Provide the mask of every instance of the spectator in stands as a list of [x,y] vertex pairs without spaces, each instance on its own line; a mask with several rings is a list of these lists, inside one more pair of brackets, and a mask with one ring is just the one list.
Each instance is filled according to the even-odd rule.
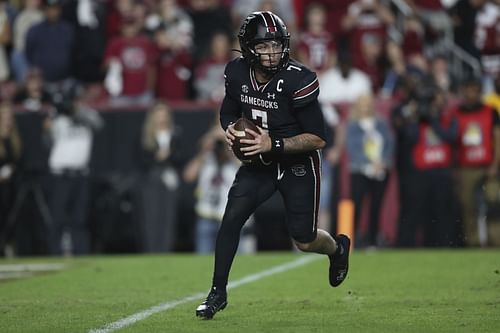
[[435,37],[436,41],[438,41],[444,38],[448,40],[453,40],[453,26],[451,18],[443,5],[444,1],[438,0],[406,0],[407,4],[412,8],[413,14],[417,16],[420,21],[428,28]]
[[205,57],[209,56],[211,45],[212,37],[215,33],[224,32],[229,36],[233,35],[233,30],[230,13],[228,8],[221,4],[221,0],[190,0],[188,12],[192,19],[194,27],[194,36],[193,45],[197,45],[193,50],[193,56],[196,63],[200,61]]
[[320,92],[319,99],[322,104],[351,103],[355,102],[360,96],[370,94],[371,92],[371,83],[369,78],[365,73],[358,69],[352,67],[351,56],[348,52],[340,52],[338,56],[338,65],[329,69],[319,78],[322,88]]
[[[354,203],[355,211],[355,222],[356,244],[361,247],[366,246],[376,246],[384,242],[380,239],[379,230],[380,211],[386,189],[389,171],[393,161],[394,147],[394,142],[389,125],[383,119],[378,117],[375,112],[371,95],[362,95],[355,103],[351,111],[351,117],[347,126],[346,145],[349,162],[349,170],[351,178],[351,197]],[[367,194],[370,196],[369,222],[367,233],[362,234],[360,230],[360,220],[362,204]]]
[[349,49],[353,57],[353,65],[371,76],[375,89],[379,88],[381,83],[379,77],[381,73],[378,73],[376,64],[379,60],[381,50],[385,50],[385,45],[387,41],[387,29],[394,23],[395,19],[391,11],[379,0],[356,0],[351,3],[349,7],[346,15],[342,20],[342,27],[344,32],[348,34],[350,43]]
[[456,93],[457,89],[458,79],[454,77],[450,71],[449,66],[448,59],[443,55],[437,54],[430,59],[429,72],[432,76],[435,83],[441,91],[447,94]]
[[6,81],[10,75],[10,71],[7,50],[8,45],[10,44],[11,38],[11,24],[9,16],[7,10],[7,3],[4,1],[0,1],[0,82]]
[[368,33],[363,35],[361,42],[361,57],[357,58],[358,62],[353,65],[360,69],[369,76],[373,88],[375,92],[378,92],[383,83],[383,71],[384,53],[385,43],[375,34],[370,34]]
[[409,16],[404,19],[404,23],[403,40],[401,44],[401,49],[403,53],[405,62],[407,65],[416,67],[423,71],[427,71],[427,64],[424,53],[424,28],[421,23],[417,16]]
[[296,30],[296,20],[293,2],[292,0],[282,0],[278,1],[272,0],[235,0],[231,7],[231,11],[235,28],[239,26],[249,13],[256,11],[270,11],[276,14],[286,22],[288,30],[293,34]]
[[498,111],[482,103],[481,98],[481,83],[479,79],[475,78],[466,81],[463,86],[461,103],[455,110],[459,126],[458,151],[458,164],[459,168],[457,188],[462,207],[462,214],[465,231],[465,240],[468,245],[477,246],[479,242],[476,224],[477,218],[474,194],[474,190],[480,179],[485,176],[490,177],[497,177],[500,164],[500,117]]
[[157,62],[156,66],[158,75],[157,77],[155,93],[157,98],[169,101],[184,100],[189,99],[189,80],[191,76],[192,58],[190,53],[187,49],[181,48],[177,48],[173,45],[172,40],[162,25],[154,32],[154,38],[157,50]]
[[480,51],[475,44],[476,18],[478,12],[487,0],[458,0],[449,11],[452,19],[454,30],[453,34],[455,43],[460,47],[471,55],[479,60],[480,58]]
[[27,59],[30,67],[36,67],[41,69],[44,81],[52,85],[56,91],[58,85],[63,81],[71,78],[72,74],[72,52],[75,45],[75,36],[73,27],[68,23],[61,19],[61,0],[45,0],[44,11],[45,17],[43,21],[31,27],[28,31],[26,39],[25,50]]
[[494,88],[494,80],[500,73],[500,1],[489,1],[482,6],[478,12],[476,17],[475,44],[481,54],[481,59],[480,57],[482,71],[483,91],[485,93],[490,93]]
[[178,5],[176,0],[160,0],[158,6],[158,11],[148,16],[146,26],[147,29],[153,31],[160,29],[165,31],[169,44],[170,49],[177,51],[180,50],[190,50],[193,45],[193,23],[189,15]]
[[489,94],[485,96],[484,101],[485,104],[490,106],[494,108],[499,112],[500,112],[500,75],[498,76],[497,76],[494,82],[494,91]]
[[231,46],[230,37],[224,32],[213,34],[211,42],[211,49],[210,56],[199,63],[195,71],[194,81],[194,85],[196,92],[197,100],[202,101],[219,102],[223,99],[225,91],[224,73],[225,67],[231,56]]
[[307,8],[306,17],[306,29],[300,36],[297,47],[297,59],[316,72],[320,76],[326,70],[336,65],[336,45],[331,33],[326,30],[326,24],[327,14],[325,9],[322,5],[313,3]]
[[165,252],[174,250],[177,227],[177,202],[179,181],[177,171],[179,152],[178,141],[179,131],[175,126],[170,107],[163,103],[157,103],[149,109],[143,125],[142,140],[143,162],[146,176],[140,186],[141,216],[141,233],[143,250],[147,252]]
[[61,90],[52,97],[57,112],[52,119],[47,120],[46,126],[51,144],[49,160],[49,166],[52,177],[51,186],[50,207],[53,221],[49,235],[49,244],[51,255],[81,255],[90,253],[90,243],[89,230],[87,218],[88,214],[89,192],[89,165],[93,142],[94,132],[103,126],[102,120],[97,112],[80,103],[81,87],[71,86],[66,90]]
[[28,71],[26,81],[23,86],[22,85],[14,98],[14,103],[21,105],[25,110],[32,111],[39,111],[45,106],[51,103],[51,96],[48,91],[44,88],[42,76],[40,70],[36,69],[32,69]]
[[[149,21],[153,21],[149,26],[154,32],[154,38],[158,54],[156,67],[158,74],[156,85],[156,97],[169,101],[176,100],[189,99],[189,80],[191,76],[192,59],[191,54],[191,50],[193,38],[193,25],[190,17],[178,6],[174,0],[164,0],[160,2],[159,13],[150,16]],[[153,23],[157,20],[157,26]]]
[[[347,13],[348,8],[352,2],[352,0],[338,0],[334,1],[328,0],[304,0],[303,2],[306,7],[312,4],[320,4],[325,8],[327,17],[326,24],[326,30],[331,33],[333,37],[337,42],[337,49],[346,49],[348,43],[344,35],[344,32],[341,26],[342,19]],[[297,19],[305,16],[298,12]]]
[[423,246],[448,246],[455,245],[456,226],[454,224],[454,210],[456,209],[452,168],[453,164],[453,150],[458,134],[458,124],[454,116],[446,111],[446,94],[438,88],[430,77],[420,85],[416,95],[415,107],[407,109],[410,114],[403,130],[406,137],[411,146],[412,163],[415,171],[410,175],[409,194],[408,220],[401,236],[405,246],[418,246],[417,236],[421,226],[423,237]]
[[106,12],[107,12],[106,19],[106,39],[108,40],[112,38],[117,37],[121,35],[122,27],[124,18],[128,17],[133,15],[133,11],[135,0],[115,0],[113,1],[107,1],[107,5]]
[[227,201],[227,196],[233,180],[239,167],[239,163],[232,152],[227,148],[224,137],[224,133],[218,122],[200,139],[200,150],[196,156],[189,162],[185,169],[183,176],[185,181],[189,183],[197,181],[197,185],[195,194],[196,198],[196,204],[195,208],[198,218],[196,223],[195,240],[195,249],[197,253],[203,254],[212,253],[215,248],[215,242],[218,230],[221,223]]
[[101,66],[106,44],[105,25],[105,2],[98,0],[78,0],[76,1],[66,1],[63,8],[64,18],[73,25],[75,32],[75,43],[73,65],[75,78],[82,82],[89,83],[100,83],[103,79],[103,75],[102,71],[98,70]]
[[43,13],[40,8],[41,0],[25,0],[23,8],[17,16],[14,22],[13,31],[13,45],[11,53],[11,66],[14,78],[18,83],[22,83],[25,81],[28,70],[28,65],[25,53],[26,37],[28,31],[30,27],[42,21],[43,19]]
[[115,37],[108,41],[104,59],[104,64],[107,71],[105,82],[106,87],[111,96],[111,104],[115,106],[125,106],[137,104],[147,105],[153,101],[153,93],[156,79],[155,66],[155,56],[154,45],[150,39],[141,32],[142,27],[133,16],[129,16],[123,19],[122,36]]
[[[0,106],[0,245],[4,245],[7,230],[5,229],[9,214],[14,204],[16,186],[14,182],[18,162],[21,155],[21,140],[17,128],[11,105],[4,104]],[[0,255],[3,254],[4,249],[0,247]]]

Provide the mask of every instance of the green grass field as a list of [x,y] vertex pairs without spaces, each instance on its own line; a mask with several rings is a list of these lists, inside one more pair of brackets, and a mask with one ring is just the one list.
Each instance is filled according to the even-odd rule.
[[[500,250],[399,251],[390,250],[369,253],[353,252],[348,279],[338,288],[330,288],[327,281],[327,258],[320,257],[304,265],[233,288],[229,293],[229,306],[211,321],[198,320],[194,315],[194,310],[201,299],[187,302],[150,316],[113,332],[274,332],[278,333],[301,332],[500,332]],[[177,255],[153,256],[116,256],[69,259],[45,258],[10,260],[0,260],[0,265],[26,263],[64,263],[67,268],[61,271],[36,275],[31,277],[0,282],[0,332],[88,332],[161,303],[179,300],[201,292],[205,294],[209,287],[213,260],[211,256]],[[256,255],[237,256],[230,279],[235,280],[302,258],[298,253],[269,253]]]

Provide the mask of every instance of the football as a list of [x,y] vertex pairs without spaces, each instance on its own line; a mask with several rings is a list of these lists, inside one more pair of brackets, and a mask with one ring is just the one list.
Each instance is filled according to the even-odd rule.
[[249,133],[244,130],[246,129],[250,129],[256,132],[259,131],[256,125],[250,120],[246,118],[239,118],[234,124],[234,128],[236,132],[236,137],[233,142],[232,149],[236,157],[244,163],[251,163],[254,159],[258,158],[258,155],[252,156],[245,156],[241,149],[245,144],[240,143],[240,139],[253,139],[253,136]]

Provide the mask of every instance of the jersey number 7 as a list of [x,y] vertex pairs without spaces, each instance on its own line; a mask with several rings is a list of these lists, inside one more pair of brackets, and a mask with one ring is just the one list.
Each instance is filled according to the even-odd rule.
[[263,129],[268,129],[267,112],[263,110],[253,109],[252,110],[252,119],[257,120],[261,119],[260,120],[261,126]]

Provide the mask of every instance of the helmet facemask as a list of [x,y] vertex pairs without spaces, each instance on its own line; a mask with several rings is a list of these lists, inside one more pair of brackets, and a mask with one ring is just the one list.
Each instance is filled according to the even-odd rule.
[[288,63],[289,57],[289,39],[283,38],[278,39],[258,40],[250,45],[249,49],[255,59],[253,66],[257,68],[265,74],[274,74],[284,67]]

